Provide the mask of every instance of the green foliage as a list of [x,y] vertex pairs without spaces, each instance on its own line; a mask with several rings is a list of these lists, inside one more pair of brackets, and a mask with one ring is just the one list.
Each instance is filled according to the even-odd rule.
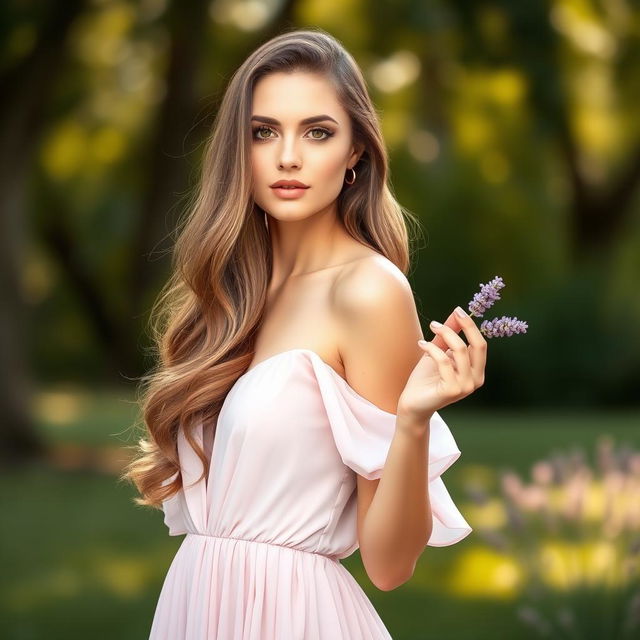
[[[173,229],[196,179],[200,151],[229,77],[246,55],[271,34],[295,26],[319,26],[339,37],[361,65],[380,116],[391,159],[391,182],[400,202],[421,217],[424,231],[412,277],[424,325],[465,302],[479,283],[499,272],[509,285],[509,312],[530,322],[530,332],[503,345],[492,343],[486,387],[469,402],[482,403],[597,405],[635,402],[640,347],[633,329],[639,320],[640,224],[636,159],[640,153],[638,58],[640,43],[634,30],[640,16],[637,5],[564,0],[536,3],[405,0],[378,4],[372,12],[364,2],[335,3],[307,0],[259,12],[251,3],[141,3],[120,0],[85,4],[63,40],[64,56],[38,115],[39,131],[26,178],[30,225],[23,288],[32,313],[31,357],[40,380],[137,377],[147,369],[145,323],[152,302],[168,274]],[[38,50],[38,41],[52,15],[15,1],[3,8],[0,59],[9,81]],[[13,91],[7,107],[25,110],[29,94]]]
[[[116,476],[88,468],[66,469],[37,465],[14,472],[4,472],[0,488],[0,502],[6,506],[0,536],[4,562],[0,582],[0,617],[3,621],[3,636],[9,640],[46,637],[53,640],[91,637],[99,640],[116,637],[131,640],[147,636],[155,606],[166,572],[183,536],[169,537],[160,512],[133,504],[134,488],[117,482]],[[450,638],[534,637],[516,617],[515,600],[507,593],[478,594],[474,567],[490,571],[500,559],[486,556],[484,542],[475,533],[451,547],[427,547],[410,582],[391,592],[380,592],[369,582],[357,552],[343,562],[363,587],[396,640],[421,640],[441,637],[444,628]],[[637,412],[625,414],[588,412],[532,414],[467,411],[451,408],[442,413],[464,455],[442,478],[464,515],[471,506],[465,500],[464,486],[479,476],[495,482],[499,471],[507,467],[525,475],[532,463],[553,449],[578,444],[590,449],[603,431],[638,447]],[[96,453],[132,443],[123,433],[132,418],[130,396],[105,391],[55,397],[49,390],[38,402],[44,419],[47,409],[56,406],[60,417],[66,402],[67,423],[41,420],[41,428],[48,440],[61,449],[72,443],[87,446]]]

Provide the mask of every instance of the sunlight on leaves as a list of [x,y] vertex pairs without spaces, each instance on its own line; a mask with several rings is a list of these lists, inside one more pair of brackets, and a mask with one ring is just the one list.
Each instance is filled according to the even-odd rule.
[[21,285],[24,298],[29,304],[39,304],[51,294],[57,281],[57,272],[51,258],[37,246],[33,246],[28,248],[23,270],[21,276]]
[[133,6],[120,2],[112,2],[97,10],[83,15],[74,25],[71,40],[73,48],[80,59],[86,64],[99,67],[104,66],[109,67],[114,65],[120,57],[122,48],[125,44],[125,38],[134,24],[136,16]]
[[481,505],[470,504],[465,506],[464,512],[466,518],[471,526],[475,529],[480,527],[484,528],[493,529],[499,528],[503,526],[507,523],[507,514],[503,502],[498,498],[493,497]]
[[123,159],[126,151],[126,140],[123,131],[117,129],[114,127],[107,126],[99,128],[93,135],[92,138],[91,153],[98,164],[113,164]]
[[383,134],[389,147],[394,147],[404,142],[409,134],[411,123],[405,111],[388,109],[382,122]]
[[558,2],[551,10],[551,23],[557,31],[563,34],[575,48],[585,53],[604,58],[611,58],[617,51],[616,41],[604,26],[596,20],[587,3],[574,0],[567,0],[563,2]]
[[45,391],[38,393],[35,397],[34,406],[37,420],[45,420],[49,423],[59,426],[66,426],[75,421],[87,410],[89,404],[89,400],[86,394],[74,391]]
[[[455,82],[457,89],[457,97],[452,109],[452,118],[456,143],[462,152],[472,155],[486,154],[487,148],[498,145],[505,134],[522,116],[522,105],[525,100],[527,86],[523,75],[515,69],[505,68],[494,70],[470,70],[457,68],[455,74]],[[500,182],[506,179],[509,169],[507,159],[494,153],[484,160],[483,173],[488,180]]]
[[483,149],[493,141],[493,128],[489,119],[485,116],[478,112],[469,111],[465,109],[464,111],[460,110],[455,117],[455,132],[456,142],[462,151],[471,152],[477,152]]
[[505,155],[497,151],[488,151],[481,156],[480,163],[480,169],[483,176],[489,183],[502,183],[509,177],[510,171],[510,164]]
[[296,8],[296,16],[300,24],[313,24],[318,25],[332,33],[339,38],[343,37],[349,48],[353,47],[356,42],[363,44],[368,41],[371,35],[368,21],[362,19],[364,12],[371,11],[371,6],[364,0],[307,0],[298,4]]
[[610,587],[619,585],[624,578],[622,563],[623,559],[618,557],[618,551],[611,542],[603,541],[588,542],[579,544],[557,541],[550,541],[542,544],[539,553],[539,560],[542,578],[546,584],[561,590],[568,590],[583,583],[591,585],[600,582]]
[[486,83],[486,88],[487,92],[494,102],[506,107],[514,107],[519,105],[525,97],[526,85],[523,75],[518,71],[514,69],[502,69],[490,74]]
[[251,32],[264,28],[267,23],[271,20],[274,14],[278,10],[280,3],[276,0],[216,0],[209,5],[209,13],[211,18],[217,22],[224,24],[228,24],[242,31]]
[[407,137],[407,146],[410,153],[417,161],[424,163],[430,163],[437,159],[440,153],[440,144],[437,137],[429,131],[424,130],[415,130],[409,133]]
[[155,578],[155,572],[150,570],[149,561],[145,558],[128,556],[118,555],[96,555],[92,569],[93,579],[97,584],[101,584],[110,591],[118,596],[130,598],[142,594],[148,586],[150,581]]
[[41,150],[41,161],[46,172],[53,178],[60,180],[71,178],[80,171],[86,161],[86,152],[89,146],[89,138],[86,130],[76,122],[70,120],[61,123],[53,129],[44,143]]
[[421,67],[419,59],[412,51],[405,50],[395,52],[387,58],[377,63],[370,68],[369,74],[374,85],[381,91],[387,93],[391,93],[400,90],[415,81],[419,76]]
[[512,599],[517,596],[525,578],[525,572],[513,556],[500,553],[491,549],[477,546],[459,554],[451,571],[446,580],[448,591],[457,596],[496,599]]
[[611,437],[605,434],[597,441],[594,469],[590,464],[584,451],[576,446],[568,453],[555,452],[547,458],[535,462],[531,468],[531,482],[524,482],[517,473],[508,469],[501,473],[499,499],[503,502],[506,523],[490,515],[496,513],[496,497],[488,491],[486,485],[470,482],[466,488],[472,503],[468,513],[478,535],[498,553],[511,554],[524,570],[526,576],[517,613],[521,620],[544,637],[564,638],[568,629],[576,637],[589,637],[590,628],[606,629],[604,637],[631,638],[640,625],[640,453],[626,444],[616,447]]

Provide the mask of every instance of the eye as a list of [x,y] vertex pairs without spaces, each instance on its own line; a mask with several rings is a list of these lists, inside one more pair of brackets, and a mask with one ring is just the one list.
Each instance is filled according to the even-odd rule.
[[[320,141],[325,140],[333,136],[333,132],[319,127],[317,127],[310,130],[310,135],[314,132],[320,132],[321,134],[325,134],[324,137],[320,137],[313,135],[310,137],[314,140]],[[272,128],[265,126],[261,126],[253,128],[253,135],[254,139],[259,140],[267,140],[272,136],[268,136],[258,135],[262,131],[273,132]]]
[[266,138],[258,135],[258,132],[265,130],[268,131],[273,131],[268,127],[264,126],[260,126],[253,129],[254,138],[258,139],[259,140],[264,140],[268,138]]
[[326,136],[322,138],[319,138],[312,136],[313,139],[318,140],[323,140],[327,139],[333,135],[333,133],[325,129],[321,128],[315,128],[310,131],[310,133],[318,131],[319,132],[326,134]]

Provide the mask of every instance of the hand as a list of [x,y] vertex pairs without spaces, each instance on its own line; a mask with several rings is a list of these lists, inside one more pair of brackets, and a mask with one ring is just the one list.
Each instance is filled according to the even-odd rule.
[[[462,319],[453,311],[442,327],[431,327],[436,336],[433,340],[420,346],[425,352],[410,375],[398,402],[398,412],[417,421],[428,420],[434,412],[467,396],[484,384],[484,374],[486,361],[487,343],[473,319],[466,314]],[[468,346],[457,333],[462,329],[469,342]],[[445,353],[442,347],[448,347]]]

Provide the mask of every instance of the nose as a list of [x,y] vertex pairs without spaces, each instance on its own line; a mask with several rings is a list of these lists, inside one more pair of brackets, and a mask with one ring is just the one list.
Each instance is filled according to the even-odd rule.
[[294,137],[288,137],[284,136],[282,139],[283,141],[279,148],[278,155],[279,168],[287,168],[294,167],[299,168],[301,164],[301,160],[295,142]]

